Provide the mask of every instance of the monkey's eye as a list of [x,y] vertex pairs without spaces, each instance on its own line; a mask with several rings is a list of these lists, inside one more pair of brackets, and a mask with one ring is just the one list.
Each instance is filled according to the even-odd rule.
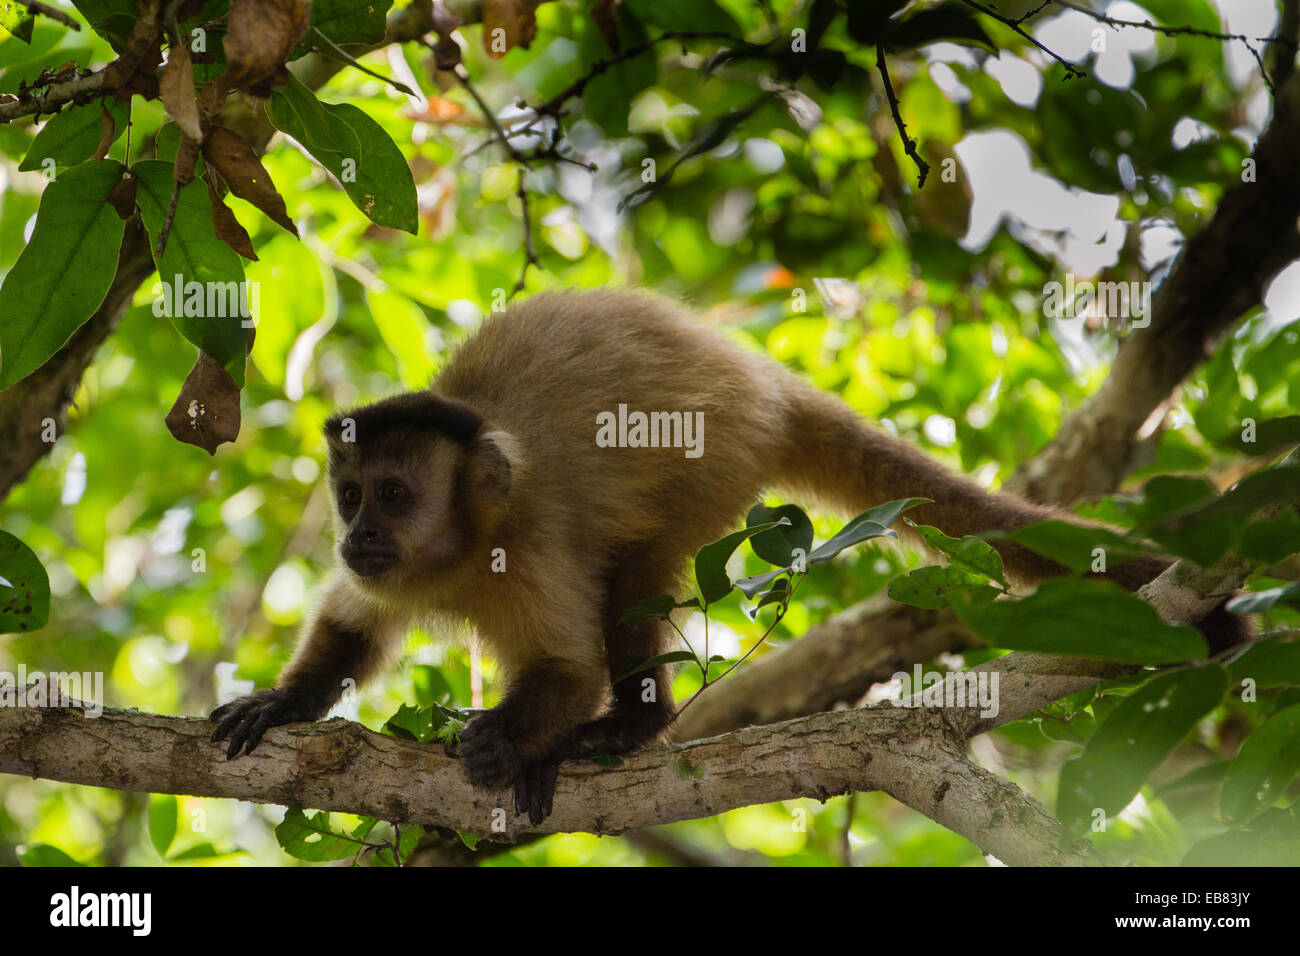
[[349,485],[343,489],[341,497],[343,504],[350,506],[355,506],[360,504],[362,498],[362,494],[360,488],[354,485]]
[[399,500],[406,495],[406,489],[400,482],[394,481],[388,481],[383,484],[380,491],[380,499],[391,502]]

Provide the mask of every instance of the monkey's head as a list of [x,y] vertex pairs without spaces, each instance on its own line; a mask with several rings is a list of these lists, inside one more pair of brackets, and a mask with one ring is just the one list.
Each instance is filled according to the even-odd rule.
[[457,565],[498,521],[509,493],[512,477],[513,443],[508,434],[487,429],[481,417],[466,405],[424,391],[399,396],[332,416],[324,425],[329,450],[329,484],[333,498],[338,556],[363,584],[381,589],[419,581]]

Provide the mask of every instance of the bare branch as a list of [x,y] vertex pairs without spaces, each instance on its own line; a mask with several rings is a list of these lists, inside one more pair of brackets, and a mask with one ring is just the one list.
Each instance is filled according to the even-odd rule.
[[617,768],[570,761],[561,768],[553,814],[537,829],[508,811],[512,796],[473,789],[456,761],[443,755],[442,747],[393,739],[340,719],[318,724],[297,724],[271,730],[255,754],[231,762],[208,739],[212,725],[206,720],[107,710],[92,720],[76,708],[0,708],[0,772],[117,789],[217,797],[364,814],[397,823],[415,823],[475,832],[494,840],[515,840],[523,832],[584,832],[614,834],[678,820],[700,818],[741,806],[804,797],[823,799],[851,791],[882,790],[977,844],[985,852],[1011,865],[1097,865],[1102,861],[1087,841],[1067,845],[1062,827],[1045,808],[1012,785],[970,763],[941,714],[883,708],[840,711],[630,755]]
[[895,125],[899,133],[906,154],[911,157],[918,169],[918,189],[923,187],[930,169],[929,164],[920,157],[915,141],[908,136],[905,124],[901,117],[897,98],[891,83],[882,46],[877,43],[876,50],[876,66],[882,80]]

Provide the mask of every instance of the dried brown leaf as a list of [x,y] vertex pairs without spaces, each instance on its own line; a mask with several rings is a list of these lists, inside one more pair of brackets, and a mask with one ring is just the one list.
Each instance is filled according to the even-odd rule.
[[137,93],[147,99],[158,98],[159,86],[156,71],[162,60],[161,44],[163,33],[161,22],[156,16],[158,4],[152,4],[154,17],[143,17],[137,21],[122,53],[105,68],[104,88],[114,91],[116,100],[123,101]]
[[126,220],[134,214],[137,183],[136,177],[126,174],[109,192],[107,198],[108,203],[115,209],[121,219]]
[[287,82],[286,59],[309,25],[311,5],[310,0],[233,0],[227,18],[227,32],[223,42],[228,65],[222,84],[228,89],[240,89],[258,96],[268,97],[274,87],[282,86]]
[[200,144],[182,132],[179,140],[176,158],[174,164],[174,180],[182,185],[187,185],[193,181],[195,168],[200,152]]
[[511,49],[517,46],[528,48],[536,34],[535,4],[529,0],[485,0],[482,11],[483,39],[485,49],[492,58],[501,58]]
[[225,204],[215,185],[215,173],[210,170],[205,178],[208,189],[215,234],[231,248],[246,259],[254,260],[258,259],[252,245],[250,236],[238,221],[232,211]]
[[218,361],[201,351],[198,359],[186,379],[175,403],[164,420],[168,429],[177,440],[198,446],[213,454],[221,443],[234,441],[238,436],[240,425],[240,389],[230,374]]
[[220,174],[235,195],[253,204],[273,220],[297,236],[297,228],[288,216],[284,201],[276,189],[269,175],[247,142],[235,132],[222,126],[211,126],[201,149],[205,158]]
[[160,93],[166,113],[175,121],[182,132],[196,142],[202,139],[201,123],[193,79],[193,68],[188,46],[182,42],[170,45],[166,64],[163,69],[160,85]]

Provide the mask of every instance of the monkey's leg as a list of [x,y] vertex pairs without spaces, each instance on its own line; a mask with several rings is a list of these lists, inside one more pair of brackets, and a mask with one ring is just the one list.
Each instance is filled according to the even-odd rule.
[[513,784],[517,813],[527,812],[534,826],[550,814],[559,761],[554,751],[573,729],[603,710],[608,698],[608,682],[602,667],[558,657],[546,657],[511,668],[516,675],[505,698],[496,707],[469,722],[456,749],[473,784],[497,789]]
[[214,743],[231,736],[226,759],[253,752],[268,728],[289,723],[321,719],[340,698],[348,681],[357,687],[381,668],[389,649],[404,635],[403,621],[367,610],[352,593],[344,577],[332,581],[291,662],[282,673],[275,688],[257,691],[216,708],[208,719],[219,723],[211,738]]
[[[625,611],[644,598],[671,591],[675,582],[670,571],[678,565],[674,558],[645,548],[624,557],[610,577],[604,619],[611,682],[632,663],[648,659],[678,648],[677,634],[667,622],[656,620],[624,624],[619,621]],[[659,740],[670,725],[675,712],[672,690],[672,671],[667,664],[636,672],[613,683],[614,704],[609,714],[581,726],[568,737],[563,748],[563,758],[583,758],[598,752],[622,754]]]

